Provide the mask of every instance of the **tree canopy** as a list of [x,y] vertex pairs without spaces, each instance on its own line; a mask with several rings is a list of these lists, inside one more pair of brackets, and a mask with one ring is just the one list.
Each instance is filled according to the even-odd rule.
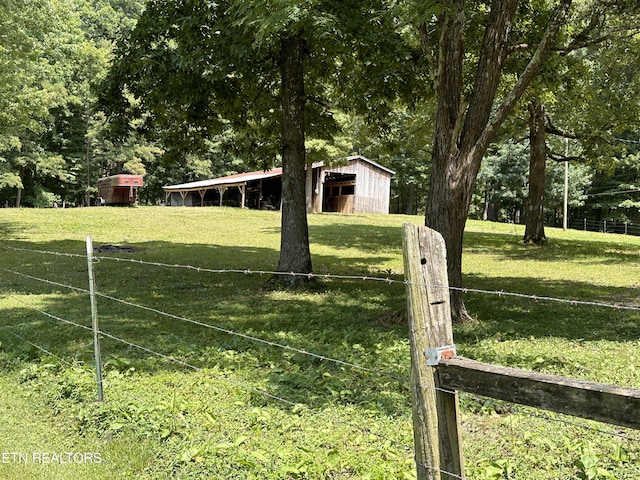
[[[461,260],[464,228],[482,159],[489,146],[499,133],[505,122],[523,99],[523,95],[545,68],[558,68],[561,53],[595,42],[603,24],[608,24],[614,16],[599,15],[603,12],[637,12],[637,5],[624,1],[597,1],[519,2],[515,0],[494,0],[488,3],[457,0],[450,2],[428,2],[432,19],[416,26],[418,30],[432,34],[426,35],[425,54],[434,56],[433,65],[437,65],[435,84],[437,102],[434,151],[432,157],[432,173],[424,223],[443,233],[447,247],[450,284],[460,287],[462,280]],[[458,320],[468,319],[459,290],[454,290],[452,297],[453,316]],[[585,19],[584,26],[577,26],[576,20]],[[520,32],[528,32],[522,41]]]
[[132,117],[142,120],[139,130],[161,135],[174,159],[190,151],[201,152],[206,140],[232,127],[235,143],[248,163],[265,167],[281,161],[283,166],[281,271],[311,272],[306,221],[305,181],[307,137],[330,141],[337,130],[334,104],[364,112],[385,111],[385,99],[395,100],[411,77],[402,73],[410,63],[410,50],[396,32],[395,19],[381,2],[307,2],[229,1],[215,3],[168,0],[151,0],[132,33],[119,43],[117,58],[105,86],[104,104],[109,112],[122,120],[118,126],[127,136]]
[[[109,62],[110,40],[135,19],[129,16],[140,9],[141,2],[132,0],[119,2],[122,7],[128,7],[126,15],[108,2],[91,2],[87,0],[41,0],[35,1],[9,0],[0,6],[0,26],[2,37],[0,63],[0,200],[6,204],[11,197],[17,206],[24,201],[28,205],[50,204],[52,199],[62,200],[84,198],[87,187],[87,138],[90,130],[98,128],[99,120],[94,117],[92,84],[103,76]],[[103,13],[108,8],[113,14],[107,23],[107,17],[98,16],[98,6]]]
[[[295,206],[301,205],[304,165],[315,160],[328,160],[354,153],[364,154],[395,170],[392,207],[396,213],[425,213],[425,222],[443,233],[449,247],[450,283],[460,285],[462,234],[467,213],[513,221],[521,219],[523,183],[521,157],[527,150],[528,108],[538,104],[544,111],[545,159],[566,161],[565,138],[570,138],[569,156],[575,189],[574,208],[579,215],[637,220],[640,216],[635,195],[638,133],[638,3],[634,0],[521,0],[339,1],[197,0],[8,0],[0,6],[0,205],[45,206],[53,202],[90,205],[98,176],[123,172],[146,174],[141,200],[152,204],[163,198],[161,185],[286,164],[295,185]],[[550,162],[551,181],[543,182],[551,220],[557,219],[555,164]],[[301,210],[289,224],[300,228],[296,243],[305,244],[305,214]],[[311,269],[301,263],[281,266],[283,270]],[[284,71],[285,59],[297,61],[296,69]],[[455,301],[460,318],[466,318],[461,301]],[[300,259],[308,254],[290,253],[285,256]],[[285,113],[298,113],[286,122]]]

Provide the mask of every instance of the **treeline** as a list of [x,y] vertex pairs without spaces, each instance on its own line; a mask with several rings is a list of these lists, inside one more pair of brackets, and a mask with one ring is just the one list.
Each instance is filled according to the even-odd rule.
[[[124,172],[145,174],[145,186],[140,192],[141,202],[153,204],[163,200],[162,186],[281,164],[281,44],[285,26],[290,39],[299,39],[303,57],[306,135],[304,145],[307,162],[338,159],[353,153],[365,155],[396,171],[392,189],[393,213],[424,213],[431,173],[438,94],[435,83],[443,2],[428,2],[280,2],[278,9],[269,2],[158,0],[8,0],[0,6],[2,27],[0,66],[0,206],[90,205],[94,202],[98,177]],[[556,44],[536,78],[505,121],[482,160],[469,210],[471,217],[522,223],[531,215],[531,188],[539,185],[547,224],[562,224],[565,162],[569,162],[568,184],[570,216],[640,223],[639,42],[635,2],[604,1],[576,2],[562,27]],[[496,97],[506,96],[543,33],[556,2],[519,1],[514,14],[512,41],[508,46]],[[465,8],[465,41],[470,50],[481,44],[488,2],[467,1]],[[472,91],[472,74],[468,71],[460,86],[465,95]]]

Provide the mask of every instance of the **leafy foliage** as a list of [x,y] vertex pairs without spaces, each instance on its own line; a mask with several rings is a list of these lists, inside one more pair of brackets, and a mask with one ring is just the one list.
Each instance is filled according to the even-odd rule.
[[[470,211],[472,218],[496,221],[521,223],[520,218],[524,210],[527,195],[528,171],[529,164],[528,147],[525,143],[514,143],[508,140],[490,149],[481,167]],[[564,196],[564,162],[548,162],[545,191],[545,199],[547,214],[547,225],[561,225]],[[569,204],[572,209],[578,209],[584,205],[587,198],[585,193],[592,181],[593,171],[590,167],[579,164],[571,164],[569,171]]]
[[[122,7],[132,14],[142,5],[138,0],[123,1],[118,4],[85,0],[73,0],[24,2],[20,0],[11,0],[0,7],[3,26],[11,26],[3,37],[3,54],[0,69],[0,171],[3,187],[0,196],[3,202],[36,206],[51,206],[51,199],[82,203],[92,178],[97,179],[97,171],[91,174],[92,157],[89,132],[99,127],[99,117],[94,117],[92,83],[104,75],[109,58],[111,46],[108,40],[116,34],[118,19],[122,20]],[[110,11],[109,22],[106,15],[98,28],[96,13],[104,13]],[[40,202],[38,192],[48,192],[48,199]]]

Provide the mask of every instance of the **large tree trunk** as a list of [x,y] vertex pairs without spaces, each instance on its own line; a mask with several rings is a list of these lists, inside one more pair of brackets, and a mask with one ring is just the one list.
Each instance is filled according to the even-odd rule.
[[467,103],[462,98],[463,60],[465,56],[463,41],[465,0],[440,0],[442,10],[436,90],[437,96],[436,131],[432,162],[432,173],[424,224],[442,233],[446,244],[452,315],[453,322],[470,320],[462,299],[462,246],[465,225],[474,185],[483,155],[502,124],[535,76],[554,41],[560,26],[565,20],[572,0],[561,0],[535,52],[512,89],[496,109],[495,101],[517,0],[492,0],[478,62],[473,89]]
[[[282,97],[282,156],[283,164],[282,187],[282,207],[280,255],[278,272],[312,273],[312,266],[309,245],[305,188],[306,181],[305,164],[305,107],[304,72],[305,42],[298,36],[281,38],[280,60]],[[279,276],[278,280],[290,287],[307,282],[307,276]]]
[[528,107],[530,118],[530,152],[529,189],[525,218],[526,226],[523,241],[527,243],[543,244],[546,240],[544,229],[544,201],[545,185],[546,151],[545,117],[544,106],[536,101],[531,101]]
[[453,321],[460,322],[470,320],[462,299],[462,254],[463,236],[475,181],[483,155],[490,141],[486,131],[498,86],[512,19],[515,12],[516,0],[494,0],[487,24],[474,87],[468,105],[462,99],[463,73],[463,34],[465,18],[464,9],[464,0],[449,1],[445,12],[439,46],[439,59],[436,89],[438,100],[436,116],[436,131],[430,187],[426,209],[425,224],[443,235],[447,249],[448,273]]
[[431,178],[430,191],[427,202],[425,224],[442,234],[447,248],[447,260],[452,316],[453,322],[463,322],[471,319],[467,312],[462,299],[462,255],[463,237],[470,200],[472,186],[468,186],[471,176],[453,181],[451,176],[460,173],[460,168],[456,166],[452,169],[433,169]]

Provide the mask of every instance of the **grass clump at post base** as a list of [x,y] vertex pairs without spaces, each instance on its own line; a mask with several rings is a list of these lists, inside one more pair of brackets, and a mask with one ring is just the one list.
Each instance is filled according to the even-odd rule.
[[[0,464],[0,478],[258,478],[414,478],[408,358],[400,230],[403,222],[423,223],[418,216],[311,214],[309,225],[314,272],[320,275],[388,278],[399,283],[319,277],[311,287],[289,291],[264,287],[278,261],[280,213],[223,208],[140,207],[42,210],[4,209],[0,221],[3,243],[0,307],[0,394],[17,407],[0,430],[5,451],[100,451],[102,464]],[[495,293],[466,293],[466,306],[478,321],[454,328],[458,354],[478,360],[595,381],[640,388],[640,316],[639,312],[499,295],[499,291],[611,304],[637,305],[640,292],[640,238],[548,229],[549,244],[543,247],[522,245],[522,227],[470,221],[466,232],[463,265],[466,287]],[[640,478],[640,434],[634,432],[461,394],[466,477],[475,479]],[[97,404],[91,332],[79,327],[92,325],[87,293],[65,287],[88,288],[85,238],[92,235],[93,244],[128,247],[98,252],[95,266],[104,374],[105,402]],[[207,270],[237,270],[245,273],[216,273]],[[42,435],[51,427],[56,436]],[[284,350],[268,343],[290,346]]]

